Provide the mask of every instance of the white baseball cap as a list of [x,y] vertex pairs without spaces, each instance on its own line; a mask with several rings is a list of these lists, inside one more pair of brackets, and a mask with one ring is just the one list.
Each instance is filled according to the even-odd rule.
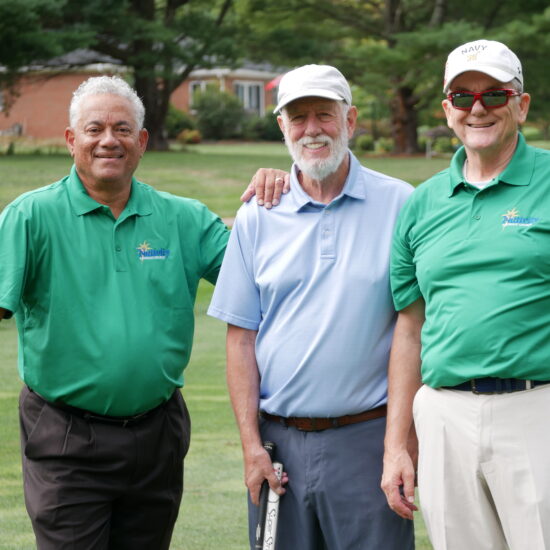
[[446,64],[443,88],[443,92],[447,94],[454,78],[467,71],[478,71],[486,74],[504,83],[517,79],[523,87],[523,77],[521,64],[517,56],[505,45],[497,41],[483,40],[478,40],[466,43],[453,50],[449,55]]
[[350,86],[345,78],[339,70],[331,66],[310,64],[297,68],[285,74],[280,81],[278,91],[278,103],[273,113],[279,112],[285,105],[297,99],[305,97],[320,97],[335,100],[342,100],[351,106],[352,96]]

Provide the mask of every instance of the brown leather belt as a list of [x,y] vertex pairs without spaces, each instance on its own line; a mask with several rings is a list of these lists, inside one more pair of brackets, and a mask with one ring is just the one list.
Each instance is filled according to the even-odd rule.
[[325,430],[362,422],[386,416],[387,412],[386,404],[381,406],[361,413],[332,418],[314,418],[282,417],[270,414],[263,411],[259,413],[260,417],[270,421],[276,422],[286,427],[294,427],[302,431],[321,431]]

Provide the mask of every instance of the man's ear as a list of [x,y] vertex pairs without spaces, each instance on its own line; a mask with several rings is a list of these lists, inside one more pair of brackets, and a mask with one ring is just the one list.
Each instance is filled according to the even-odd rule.
[[348,131],[348,138],[350,139],[353,137],[356,127],[358,112],[356,107],[352,105],[349,109],[347,113],[346,120]]
[[65,136],[66,145],[72,157],[73,155],[74,157],[74,143],[75,135],[73,130],[70,126],[65,129],[64,137]]
[[277,116],[277,121],[280,129],[284,137],[285,131],[285,129],[283,117],[280,115]]
[[140,145],[141,152],[142,156],[146,150],[149,137],[148,131],[144,128],[142,128],[139,132],[138,140]]
[[452,105],[448,99],[444,99],[442,102],[442,106],[445,113],[447,122],[447,126],[452,129],[451,116],[451,114],[453,109]]

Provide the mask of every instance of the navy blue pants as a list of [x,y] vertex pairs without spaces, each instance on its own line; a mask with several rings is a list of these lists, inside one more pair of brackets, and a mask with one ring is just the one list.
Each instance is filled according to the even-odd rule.
[[20,417],[25,503],[34,529],[38,550],[166,550],[169,546],[183,491],[183,460],[189,446],[190,424],[188,412],[180,392],[176,391],[170,400],[148,417],[125,427],[86,420],[78,415],[53,407],[24,386],[20,396]]
[[[316,432],[303,432],[291,427],[287,428],[277,423],[263,419],[259,422],[263,441],[273,441],[277,445],[275,458],[282,463],[289,477],[286,494],[281,498],[276,550],[414,550],[414,534],[412,521],[401,518],[388,507],[385,496],[380,486],[382,472],[383,442],[386,419],[381,418],[348,426]],[[249,501],[249,538],[252,549],[258,508]]]

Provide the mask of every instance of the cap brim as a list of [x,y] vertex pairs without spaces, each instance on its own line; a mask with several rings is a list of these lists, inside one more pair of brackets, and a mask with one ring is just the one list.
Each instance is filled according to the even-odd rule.
[[446,95],[448,93],[454,79],[465,72],[481,72],[503,83],[511,82],[517,76],[506,71],[493,67],[484,67],[479,65],[474,67],[470,66],[461,68],[453,72],[446,82],[443,91]]
[[289,94],[280,100],[273,112],[275,114],[279,112],[283,107],[296,100],[305,97],[318,97],[340,101],[346,101],[345,98],[334,92],[326,90],[320,89],[309,89],[298,92],[293,94]]

